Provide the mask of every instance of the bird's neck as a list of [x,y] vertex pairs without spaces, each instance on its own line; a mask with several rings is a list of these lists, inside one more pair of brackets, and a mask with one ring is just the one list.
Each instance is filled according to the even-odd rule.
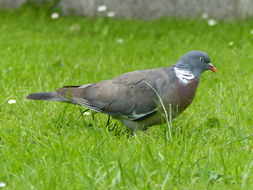
[[196,79],[199,83],[200,77],[201,76],[196,76],[192,70],[191,68],[187,67],[178,66],[177,64],[173,66],[176,77],[178,78],[180,82],[186,85],[187,84],[193,81],[196,81]]

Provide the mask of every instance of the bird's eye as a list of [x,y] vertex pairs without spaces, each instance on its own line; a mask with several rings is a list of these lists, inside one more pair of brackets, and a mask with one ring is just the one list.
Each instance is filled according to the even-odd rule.
[[202,61],[205,59],[202,57],[199,58],[201,62]]

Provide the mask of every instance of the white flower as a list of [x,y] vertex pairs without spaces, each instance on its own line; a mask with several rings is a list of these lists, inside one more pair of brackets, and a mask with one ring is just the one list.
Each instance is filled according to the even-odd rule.
[[250,32],[251,35],[253,35],[253,28]]
[[233,40],[232,42],[231,40],[228,44],[229,46],[233,46],[234,44]]
[[202,17],[203,19],[207,19],[208,18],[208,14],[207,13],[203,13]]
[[213,26],[217,24],[217,21],[214,19],[208,19],[207,23],[208,23],[209,26]]
[[8,104],[15,104],[16,102],[16,100],[12,99],[11,98],[8,102]]
[[59,13],[55,12],[56,13],[52,13],[51,16],[52,19],[56,19],[59,18]]
[[107,13],[107,17],[114,17],[115,16],[115,12],[111,12],[113,11]]
[[97,7],[97,11],[100,12],[106,11],[107,10],[107,6],[105,5],[101,5]]
[[6,186],[6,183],[2,182],[0,182],[0,188],[2,188]]
[[118,40],[117,38],[117,43],[123,43],[125,41],[123,39],[119,38]]
[[87,116],[91,115],[90,112],[85,112],[82,114]]

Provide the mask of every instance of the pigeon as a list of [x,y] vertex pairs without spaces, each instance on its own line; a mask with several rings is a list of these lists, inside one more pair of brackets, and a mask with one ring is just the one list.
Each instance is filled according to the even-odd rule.
[[141,70],[125,73],[109,80],[78,86],[65,86],[56,90],[56,92],[46,92],[29,94],[26,98],[34,100],[42,100],[64,102],[70,103],[83,106],[93,111],[103,113],[121,121],[126,127],[133,131],[146,130],[151,126],[161,124],[166,122],[165,115],[169,115],[172,120],[181,113],[190,105],[194,98],[202,73],[207,70],[217,72],[217,70],[211,63],[211,61],[207,53],[200,51],[190,51],[183,56],[178,62],[171,67],[157,68],[153,69]]

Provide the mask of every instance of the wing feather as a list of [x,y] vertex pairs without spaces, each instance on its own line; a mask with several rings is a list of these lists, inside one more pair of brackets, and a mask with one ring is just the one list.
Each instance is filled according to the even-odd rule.
[[[160,90],[157,81],[161,80],[168,80],[168,73],[172,70],[169,68],[165,68],[163,69],[159,69],[143,70],[126,73],[115,78],[110,80],[103,81],[96,83],[85,85],[78,87],[73,87],[61,88],[57,90],[57,93],[66,98],[71,100],[71,101],[97,112],[105,113],[113,116],[118,117],[128,118],[129,120],[138,121],[142,120],[155,113],[158,109],[158,99],[157,95],[154,91],[154,89],[158,91]],[[146,83],[148,82],[153,88],[153,89]]]

